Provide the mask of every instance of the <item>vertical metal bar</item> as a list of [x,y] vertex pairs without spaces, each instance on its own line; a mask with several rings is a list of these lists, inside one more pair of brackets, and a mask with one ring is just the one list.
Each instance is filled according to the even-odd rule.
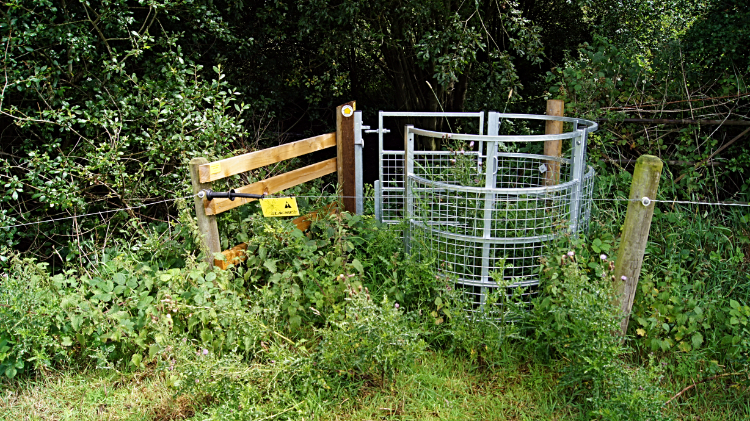
[[[492,231],[493,215],[495,207],[495,194],[488,191],[485,195],[484,203],[483,224],[483,234],[482,253],[481,282],[490,282],[490,261],[491,247],[488,241],[492,236]],[[485,189],[493,189],[496,187],[497,159],[497,142],[489,141],[487,147],[487,155],[485,173]],[[497,136],[499,129],[499,117],[496,112],[490,112],[488,120],[488,136]],[[482,288],[480,296],[480,305],[484,306],[486,300],[487,288]]]
[[[577,185],[579,201],[578,212],[578,219],[576,225],[576,232],[580,232],[580,226],[586,223],[581,222],[583,208],[584,210],[583,202],[586,198],[585,194],[585,189],[584,176],[586,172],[586,151],[588,135],[588,127],[584,127],[582,130],[581,142],[578,159],[579,161],[577,171],[577,176],[580,181]],[[578,127],[578,121],[576,121],[576,127]]]
[[381,196],[382,192],[381,191],[380,180],[374,180],[374,193],[375,199],[374,203],[375,217],[379,222],[383,223],[382,212],[382,205]]
[[[478,169],[481,168],[482,162],[482,157],[484,150],[484,141],[480,139],[478,147]],[[483,111],[479,118],[479,125],[480,125],[478,134],[482,135],[484,131],[484,113]],[[488,120],[488,124],[491,125],[491,121],[493,120],[493,116],[498,113],[490,111],[488,114],[489,115]]]
[[413,214],[413,203],[414,199],[412,189],[411,178],[414,174],[414,135],[411,129],[415,126],[406,124],[404,132],[405,142],[404,148],[405,152],[404,157],[404,179],[405,213],[406,225],[404,234],[405,250],[408,253],[410,249],[409,241]]
[[380,182],[376,185],[375,196],[376,216],[378,208],[380,209],[380,214],[379,221],[382,222],[382,208],[383,198],[382,185],[380,185],[384,179],[383,169],[384,165],[383,159],[384,155],[383,148],[383,133],[384,129],[383,124],[383,112],[381,109],[378,113],[378,153],[378,179]]
[[587,129],[578,130],[578,121],[575,121],[575,129],[580,135],[572,139],[572,157],[573,162],[571,170],[571,178],[574,182],[571,188],[571,201],[570,205],[571,219],[570,231],[574,233],[578,232],[578,228],[580,216],[581,206],[583,198],[583,177],[585,169],[584,154],[585,148],[585,144],[587,137]]
[[383,156],[384,154],[383,150],[384,144],[384,140],[383,113],[382,109],[378,114],[378,144],[379,168],[379,180],[384,180],[383,167]]
[[354,136],[355,134],[354,145],[355,171],[355,213],[361,215],[363,212],[363,181],[362,154],[364,143],[362,133],[362,111],[356,111],[354,117]]

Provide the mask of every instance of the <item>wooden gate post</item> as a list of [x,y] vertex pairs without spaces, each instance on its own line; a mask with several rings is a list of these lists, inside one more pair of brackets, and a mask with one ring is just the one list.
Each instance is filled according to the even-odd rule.
[[344,210],[353,214],[356,213],[356,184],[354,120],[354,112],[356,108],[356,101],[351,101],[336,107],[336,131],[337,153],[337,163],[338,181],[343,199]]
[[651,155],[642,155],[637,160],[633,176],[625,221],[623,227],[621,241],[617,256],[614,275],[623,318],[621,322],[621,336],[626,334],[633,302],[637,289],[638,280],[643,260],[654,209],[657,190],[663,163],[659,158]]
[[[558,161],[548,160],[546,164],[547,168],[545,175],[545,186],[551,186],[559,184],[560,176],[560,164]],[[562,152],[562,140],[550,140],[544,142],[544,155],[561,158]],[[547,100],[546,114],[552,116],[564,116],[564,101],[560,100]],[[563,121],[553,121],[547,120],[545,127],[545,134],[550,135],[563,133]]]
[[[195,196],[194,201],[197,219],[198,224],[207,253],[206,260],[210,266],[213,266],[215,253],[220,253],[221,249],[217,223],[215,215],[206,215],[205,211],[204,202],[207,199]],[[198,193],[202,190],[211,188],[212,183],[200,183],[199,166],[210,162],[204,157],[197,157],[190,160],[190,174],[194,194]]]

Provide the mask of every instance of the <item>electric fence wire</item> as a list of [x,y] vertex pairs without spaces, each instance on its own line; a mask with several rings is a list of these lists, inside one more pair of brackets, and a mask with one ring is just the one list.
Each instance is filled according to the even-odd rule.
[[[750,203],[740,202],[718,202],[696,201],[672,200],[650,199],[650,202],[671,204],[692,205],[728,206],[750,207]],[[587,200],[603,202],[642,202],[643,199],[610,198],[592,198],[590,199],[578,199],[581,201],[587,201]],[[322,195],[292,195],[289,197],[302,198],[311,198],[315,199],[328,198],[357,198],[357,196]],[[375,196],[368,196],[359,196],[365,199],[375,199]]]
[[[0,226],[0,229],[5,229],[42,224],[91,216],[103,215],[123,211],[139,209],[159,204],[192,198],[198,196],[198,194],[191,195],[178,198],[172,198],[141,205],[77,215],[60,218],[54,218],[46,220],[19,224]],[[657,203],[687,205],[724,206],[750,207],[750,203],[736,202],[717,202],[695,201],[648,199],[650,202]],[[358,196],[322,195],[291,195],[287,197],[314,199],[324,199],[339,198],[343,199],[350,198],[355,198]],[[602,202],[643,202],[643,199],[607,198],[592,198],[587,200]],[[375,199],[375,196],[361,196],[365,199]]]
[[123,211],[139,209],[159,204],[192,198],[198,195],[196,194],[178,198],[172,198],[141,205],[122,208],[96,212],[59,218],[54,218],[46,220],[12,225],[5,225],[0,227],[1,228],[6,230],[11,228],[27,226],[73,219],[91,216],[103,215]]

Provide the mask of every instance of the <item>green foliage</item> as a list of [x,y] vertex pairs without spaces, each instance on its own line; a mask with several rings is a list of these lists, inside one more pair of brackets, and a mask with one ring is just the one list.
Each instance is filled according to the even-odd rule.
[[370,241],[376,234],[377,228],[372,218],[344,213],[339,215],[329,215],[314,222],[307,236],[288,221],[277,219],[268,219],[253,215],[243,221],[243,228],[254,235],[248,237],[247,233],[240,233],[239,238],[246,239],[248,245],[246,267],[239,268],[239,273],[249,285],[263,288],[282,302],[282,308],[287,317],[290,328],[298,329],[304,320],[323,322],[328,314],[341,313],[346,286],[351,283],[361,285],[365,267],[355,256],[355,250]]
[[559,354],[569,361],[567,382],[606,378],[613,370],[613,363],[623,351],[616,333],[619,329],[619,312],[612,284],[613,266],[606,255],[593,252],[585,241],[573,241],[568,249],[558,248],[543,262],[541,292],[535,301],[530,316],[530,324],[536,328],[533,344],[538,355]]
[[60,340],[59,331],[56,327],[64,318],[64,314],[60,307],[61,301],[59,295],[55,294],[52,288],[52,283],[45,264],[13,255],[10,259],[8,270],[0,274],[0,374],[12,378],[18,373],[24,371],[49,369],[53,364],[69,360],[64,347],[65,341]]
[[385,294],[380,304],[375,303],[370,296],[369,290],[359,287],[355,289],[349,286],[347,292],[345,315],[341,320],[333,318],[330,327],[320,331],[321,342],[317,351],[319,368],[332,374],[344,375],[357,378],[366,378],[378,380],[382,383],[392,379],[397,372],[409,368],[423,353],[426,344],[419,338],[419,332],[409,326],[408,320],[404,316],[399,303],[390,301]]
[[[513,2],[498,8],[490,2],[424,1],[407,0],[394,2],[374,1],[359,1],[345,2],[318,0],[298,6],[299,20],[292,32],[300,40],[314,37],[321,54],[309,59],[321,64],[322,75],[299,75],[297,83],[306,82],[308,86],[329,82],[330,88],[359,93],[372,86],[370,82],[359,79],[358,75],[370,68],[378,69],[380,74],[375,80],[387,82],[374,85],[389,90],[394,97],[386,100],[397,108],[411,110],[462,110],[473,67],[481,67],[483,86],[501,86],[505,96],[510,89],[520,87],[515,63],[523,59],[539,64],[542,47],[539,37],[539,28],[523,16],[520,8]],[[327,31],[318,31],[322,25]]]
[[629,367],[620,361],[615,361],[614,366],[619,371],[617,375],[602,379],[602,384],[594,390],[593,396],[588,399],[592,408],[589,413],[590,418],[612,421],[623,420],[664,421],[674,419],[671,415],[664,410],[664,403],[667,398],[665,391],[659,386],[663,379],[663,368],[652,359],[646,367]]
[[600,251],[610,243],[599,238],[592,241],[585,239],[575,239],[553,250],[543,263],[541,286],[542,290],[534,302],[526,323],[534,332],[527,344],[540,359],[561,358],[564,362],[561,386],[575,390],[584,400],[589,415],[608,420],[630,419],[639,420],[660,420],[669,418],[661,412],[665,394],[657,387],[661,377],[660,366],[651,364],[650,368],[630,367],[622,360],[626,352],[619,335],[620,312],[617,298],[614,293],[612,274],[615,266],[609,257]]
[[262,314],[266,311],[260,304],[250,305],[241,280],[235,280],[231,272],[207,271],[207,263],[198,263],[190,259],[184,269],[159,270],[142,263],[135,263],[123,254],[104,261],[94,274],[69,272],[51,276],[43,264],[35,266],[33,261],[13,260],[8,281],[2,282],[3,304],[0,308],[4,315],[1,333],[3,343],[2,364],[11,378],[17,369],[46,367],[69,360],[95,359],[100,367],[119,369],[142,366],[157,357],[160,342],[168,336],[177,334],[194,338],[204,347],[216,353],[232,352],[250,358],[258,352],[262,328],[252,324],[254,313]]
[[[124,1],[54,4],[20,1],[9,6],[3,29],[5,84],[0,102],[0,112],[10,124],[3,140],[0,175],[5,189],[0,199],[4,223],[42,220],[61,213],[72,215],[104,210],[110,207],[138,206],[160,198],[177,196],[186,193],[187,163],[194,156],[220,157],[228,153],[242,138],[245,131],[240,115],[248,106],[236,102],[236,92],[228,85],[221,65],[213,65],[213,72],[206,72],[191,54],[183,50],[184,32],[166,29],[183,15],[207,13],[205,21],[197,25],[215,36],[222,36],[221,22],[201,5],[185,6],[171,1],[150,3],[148,14]],[[100,243],[106,243],[112,227],[105,221],[66,221],[27,230],[7,230],[1,234],[4,243],[49,253],[52,247],[65,250],[64,259],[71,259],[83,252],[53,234],[62,232],[95,230]],[[53,235],[39,237],[40,231]]]
[[722,0],[654,3],[649,1],[614,2],[603,15],[603,20],[592,42],[582,45],[577,55],[568,58],[566,64],[547,73],[546,82],[550,84],[549,95],[566,101],[566,112],[571,115],[607,118],[601,130],[590,137],[589,157],[619,166],[621,160],[634,159],[643,154],[650,154],[664,158],[668,168],[666,173],[679,183],[673,193],[679,198],[693,200],[697,198],[719,200],[745,194],[749,191],[746,168],[750,160],[745,150],[736,143],[729,145],[728,141],[740,134],[741,129],[723,125],[625,124],[617,122],[624,118],[707,120],[742,120],[748,115],[747,87],[748,49],[740,40],[748,30],[743,14],[747,12],[738,2]]

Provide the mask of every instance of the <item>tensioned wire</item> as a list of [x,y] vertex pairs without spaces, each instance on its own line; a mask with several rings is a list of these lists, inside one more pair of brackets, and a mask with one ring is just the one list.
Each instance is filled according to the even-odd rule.
[[139,209],[159,204],[196,197],[197,194],[187,196],[178,198],[172,198],[146,204],[116,209],[94,212],[90,213],[59,218],[54,218],[46,220],[26,223],[11,225],[7,225],[0,227],[6,229],[17,227],[27,226],[73,219],[91,216],[98,216],[123,211]]
[[[3,225],[0,229],[8,229],[18,227],[27,226],[93,216],[101,216],[107,214],[123,211],[140,209],[159,204],[197,197],[198,193],[188,196],[166,199],[159,201],[141,205],[77,215],[59,218],[52,218],[47,220],[10,225]],[[650,199],[651,203],[658,203],[688,205],[725,206],[750,207],[750,203],[738,202],[717,202],[695,201]],[[358,196],[318,195],[290,195],[280,197],[309,198],[315,199],[330,198],[357,198]],[[603,202],[641,202],[643,199],[607,198],[602,198],[596,199],[593,198],[589,199],[578,199],[582,201],[589,200]],[[374,199],[376,196],[359,196],[363,198]]]

